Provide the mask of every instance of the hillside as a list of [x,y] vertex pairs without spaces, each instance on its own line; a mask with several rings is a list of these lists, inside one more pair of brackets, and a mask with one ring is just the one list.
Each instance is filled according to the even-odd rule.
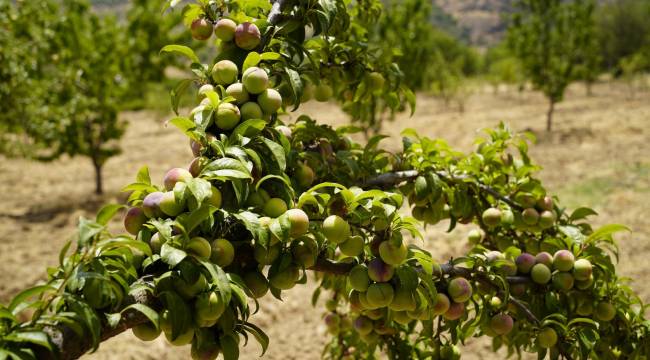
[[457,21],[459,27],[465,29],[469,43],[480,46],[486,46],[494,44],[500,40],[505,30],[505,25],[504,16],[510,11],[513,0],[433,0],[434,4],[438,6],[451,16]]

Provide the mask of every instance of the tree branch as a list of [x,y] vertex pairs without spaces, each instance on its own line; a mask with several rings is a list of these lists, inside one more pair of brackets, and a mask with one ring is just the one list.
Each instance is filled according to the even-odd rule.
[[[414,179],[421,174],[418,170],[406,170],[386,173],[375,176],[363,181],[362,186],[376,186],[383,187],[395,185],[405,181],[409,181]],[[493,188],[485,184],[478,182],[474,183],[479,189],[504,202],[514,209],[518,210],[522,210],[524,209],[507,196],[501,194]],[[452,182],[460,182],[470,178],[470,175],[452,175],[446,172],[438,171],[432,171],[441,178],[442,178]]]

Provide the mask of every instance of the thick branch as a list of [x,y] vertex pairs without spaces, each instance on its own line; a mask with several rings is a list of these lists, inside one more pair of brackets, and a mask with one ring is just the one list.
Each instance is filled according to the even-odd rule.
[[[378,186],[383,187],[395,185],[405,181],[413,180],[421,173],[416,170],[408,170],[406,171],[400,171],[381,174],[364,181],[363,186]],[[522,210],[521,206],[513,201],[507,196],[501,194],[493,188],[477,181],[476,185],[479,189],[504,202],[516,210]],[[455,182],[463,181],[470,177],[467,175],[452,175],[446,172],[434,171],[435,174],[444,179]]]
[[[36,349],[36,358],[47,360],[68,360],[77,359],[92,349],[92,339],[88,336],[80,336],[69,327],[63,324],[55,326],[47,326],[42,330],[50,336],[53,346],[59,350],[58,357],[43,348]],[[119,323],[114,327],[110,327],[105,321],[102,325],[99,343],[103,342],[133,327],[148,322],[148,318],[139,311],[132,309],[128,309],[123,313]],[[155,309],[159,309],[160,305],[155,297],[149,291],[142,291],[128,297],[125,302],[124,307],[137,303],[146,305]]]

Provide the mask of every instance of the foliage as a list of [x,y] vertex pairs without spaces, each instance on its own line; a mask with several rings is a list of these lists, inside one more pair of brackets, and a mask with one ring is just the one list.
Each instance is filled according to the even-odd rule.
[[[622,70],[620,66],[622,59],[644,51],[646,59],[650,59],[650,35],[650,24],[647,20],[650,16],[650,5],[647,1],[639,0],[619,0],[601,4],[596,13],[598,28],[599,45],[604,65],[619,74]],[[645,68],[650,68],[650,60]]]
[[[333,336],[324,353],[325,358],[374,358],[379,350],[391,358],[458,359],[458,345],[473,336],[493,336],[493,348],[507,347],[509,353],[532,352],[557,358],[639,358],[650,352],[650,324],[643,317],[646,308],[614,268],[617,250],[613,235],[627,229],[619,224],[593,228],[585,218],[596,214],[590,209],[565,210],[534,175],[539,169],[528,156],[529,137],[514,134],[504,125],[486,131],[470,154],[455,151],[441,139],[428,139],[409,129],[403,132],[403,150],[391,153],[380,146],[383,136],[374,136],[363,145],[349,139],[355,127],[330,128],[303,114],[291,125],[284,124],[278,115],[299,104],[303,89],[302,72],[306,54],[317,45],[338,49],[337,57],[365,59],[369,48],[340,48],[336,28],[347,20],[347,1],[304,3],[234,1],[224,5],[200,0],[184,7],[184,17],[195,38],[209,40],[216,22],[220,39],[216,59],[204,64],[190,47],[171,45],[163,50],[185,56],[196,77],[180,83],[171,95],[195,82],[201,102],[186,115],[169,120],[188,137],[195,157],[188,169],[171,168],[160,185],[153,183],[145,166],[124,190],[130,193],[124,223],[128,235],[111,235],[105,226],[123,206],[113,204],[101,209],[95,220],[81,219],[75,249],[63,248],[58,266],[49,270],[47,282],[19,293],[6,307],[0,307],[0,355],[20,359],[77,358],[110,337],[130,328],[142,340],[151,341],[163,333],[171,345],[190,345],[193,359],[237,359],[241,343],[254,336],[265,352],[270,340],[253,322],[252,306],[269,294],[281,299],[283,292],[307,281],[307,271],[314,271],[320,284],[312,299],[327,296],[326,326]],[[471,250],[464,256],[448,260],[438,258],[417,246],[422,226],[443,222],[453,228],[469,223]],[[320,79],[332,83],[341,73],[325,71],[343,64],[310,60],[309,71],[329,75]],[[297,42],[295,31],[302,31],[307,22],[314,28],[313,38]],[[356,8],[356,16],[374,14],[375,8]],[[362,83],[369,80],[362,71],[356,74]],[[284,89],[290,99],[278,95],[275,89]]]
[[101,168],[107,159],[119,152],[119,148],[113,142],[121,137],[125,126],[117,119],[117,102],[126,91],[128,84],[123,72],[123,61],[129,49],[121,45],[126,39],[113,18],[100,18],[93,14],[85,1],[80,0],[58,5],[57,1],[21,2],[2,1],[3,23],[2,47],[13,50],[3,52],[3,57],[0,111],[2,118],[0,130],[3,145],[1,150],[11,155],[26,155],[41,160],[52,160],[64,155],[90,157],[96,172],[96,192],[101,192]]
[[561,1],[557,0],[521,0],[516,3],[516,11],[512,18],[512,22],[508,29],[508,38],[509,44],[514,53],[520,59],[526,75],[537,89],[543,92],[548,99],[550,104],[547,120],[547,130],[551,131],[552,115],[555,103],[562,101],[565,89],[576,76],[576,67],[580,64],[589,65],[581,60],[589,58],[592,52],[592,39],[595,34],[592,26],[594,5],[593,1],[589,0]]
[[506,42],[502,42],[497,45],[488,49],[484,57],[484,70],[485,76],[488,82],[493,85],[495,92],[500,84],[521,85],[525,82],[522,66],[518,58],[512,54],[508,47]]

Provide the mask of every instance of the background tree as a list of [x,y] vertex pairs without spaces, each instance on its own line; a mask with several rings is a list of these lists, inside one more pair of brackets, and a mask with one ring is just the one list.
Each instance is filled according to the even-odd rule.
[[89,157],[95,173],[95,192],[99,194],[103,191],[101,170],[106,160],[120,152],[116,142],[122,136],[125,124],[118,120],[117,104],[127,91],[129,77],[125,72],[128,49],[125,45],[127,36],[112,17],[99,17],[92,12],[88,3],[83,0],[74,0],[60,5],[55,1],[31,2],[19,2],[3,1],[2,7],[7,10],[3,18],[5,30],[2,40],[12,51],[3,52],[3,75],[0,135],[3,140],[3,150],[6,154],[27,156],[44,161],[57,159],[63,155]]
[[617,74],[621,74],[621,59],[628,57],[640,52],[645,52],[646,57],[650,55],[650,24],[647,20],[650,16],[650,5],[647,1],[639,0],[617,0],[602,4],[596,13],[597,17],[599,45],[604,66]]
[[519,60],[510,50],[506,42],[502,42],[487,50],[484,56],[483,69],[483,73],[486,79],[493,87],[495,94],[498,92],[498,88],[500,84],[516,85],[521,89],[525,84],[525,80],[522,67]]
[[507,35],[510,47],[520,60],[526,74],[536,89],[542,91],[549,101],[549,108],[547,114],[547,131],[551,130],[553,113],[556,103],[562,100],[566,88],[576,76],[576,68],[588,54],[589,45],[594,34],[593,29],[590,25],[594,7],[593,1],[587,0],[566,1],[554,0],[520,0],[516,4]]

